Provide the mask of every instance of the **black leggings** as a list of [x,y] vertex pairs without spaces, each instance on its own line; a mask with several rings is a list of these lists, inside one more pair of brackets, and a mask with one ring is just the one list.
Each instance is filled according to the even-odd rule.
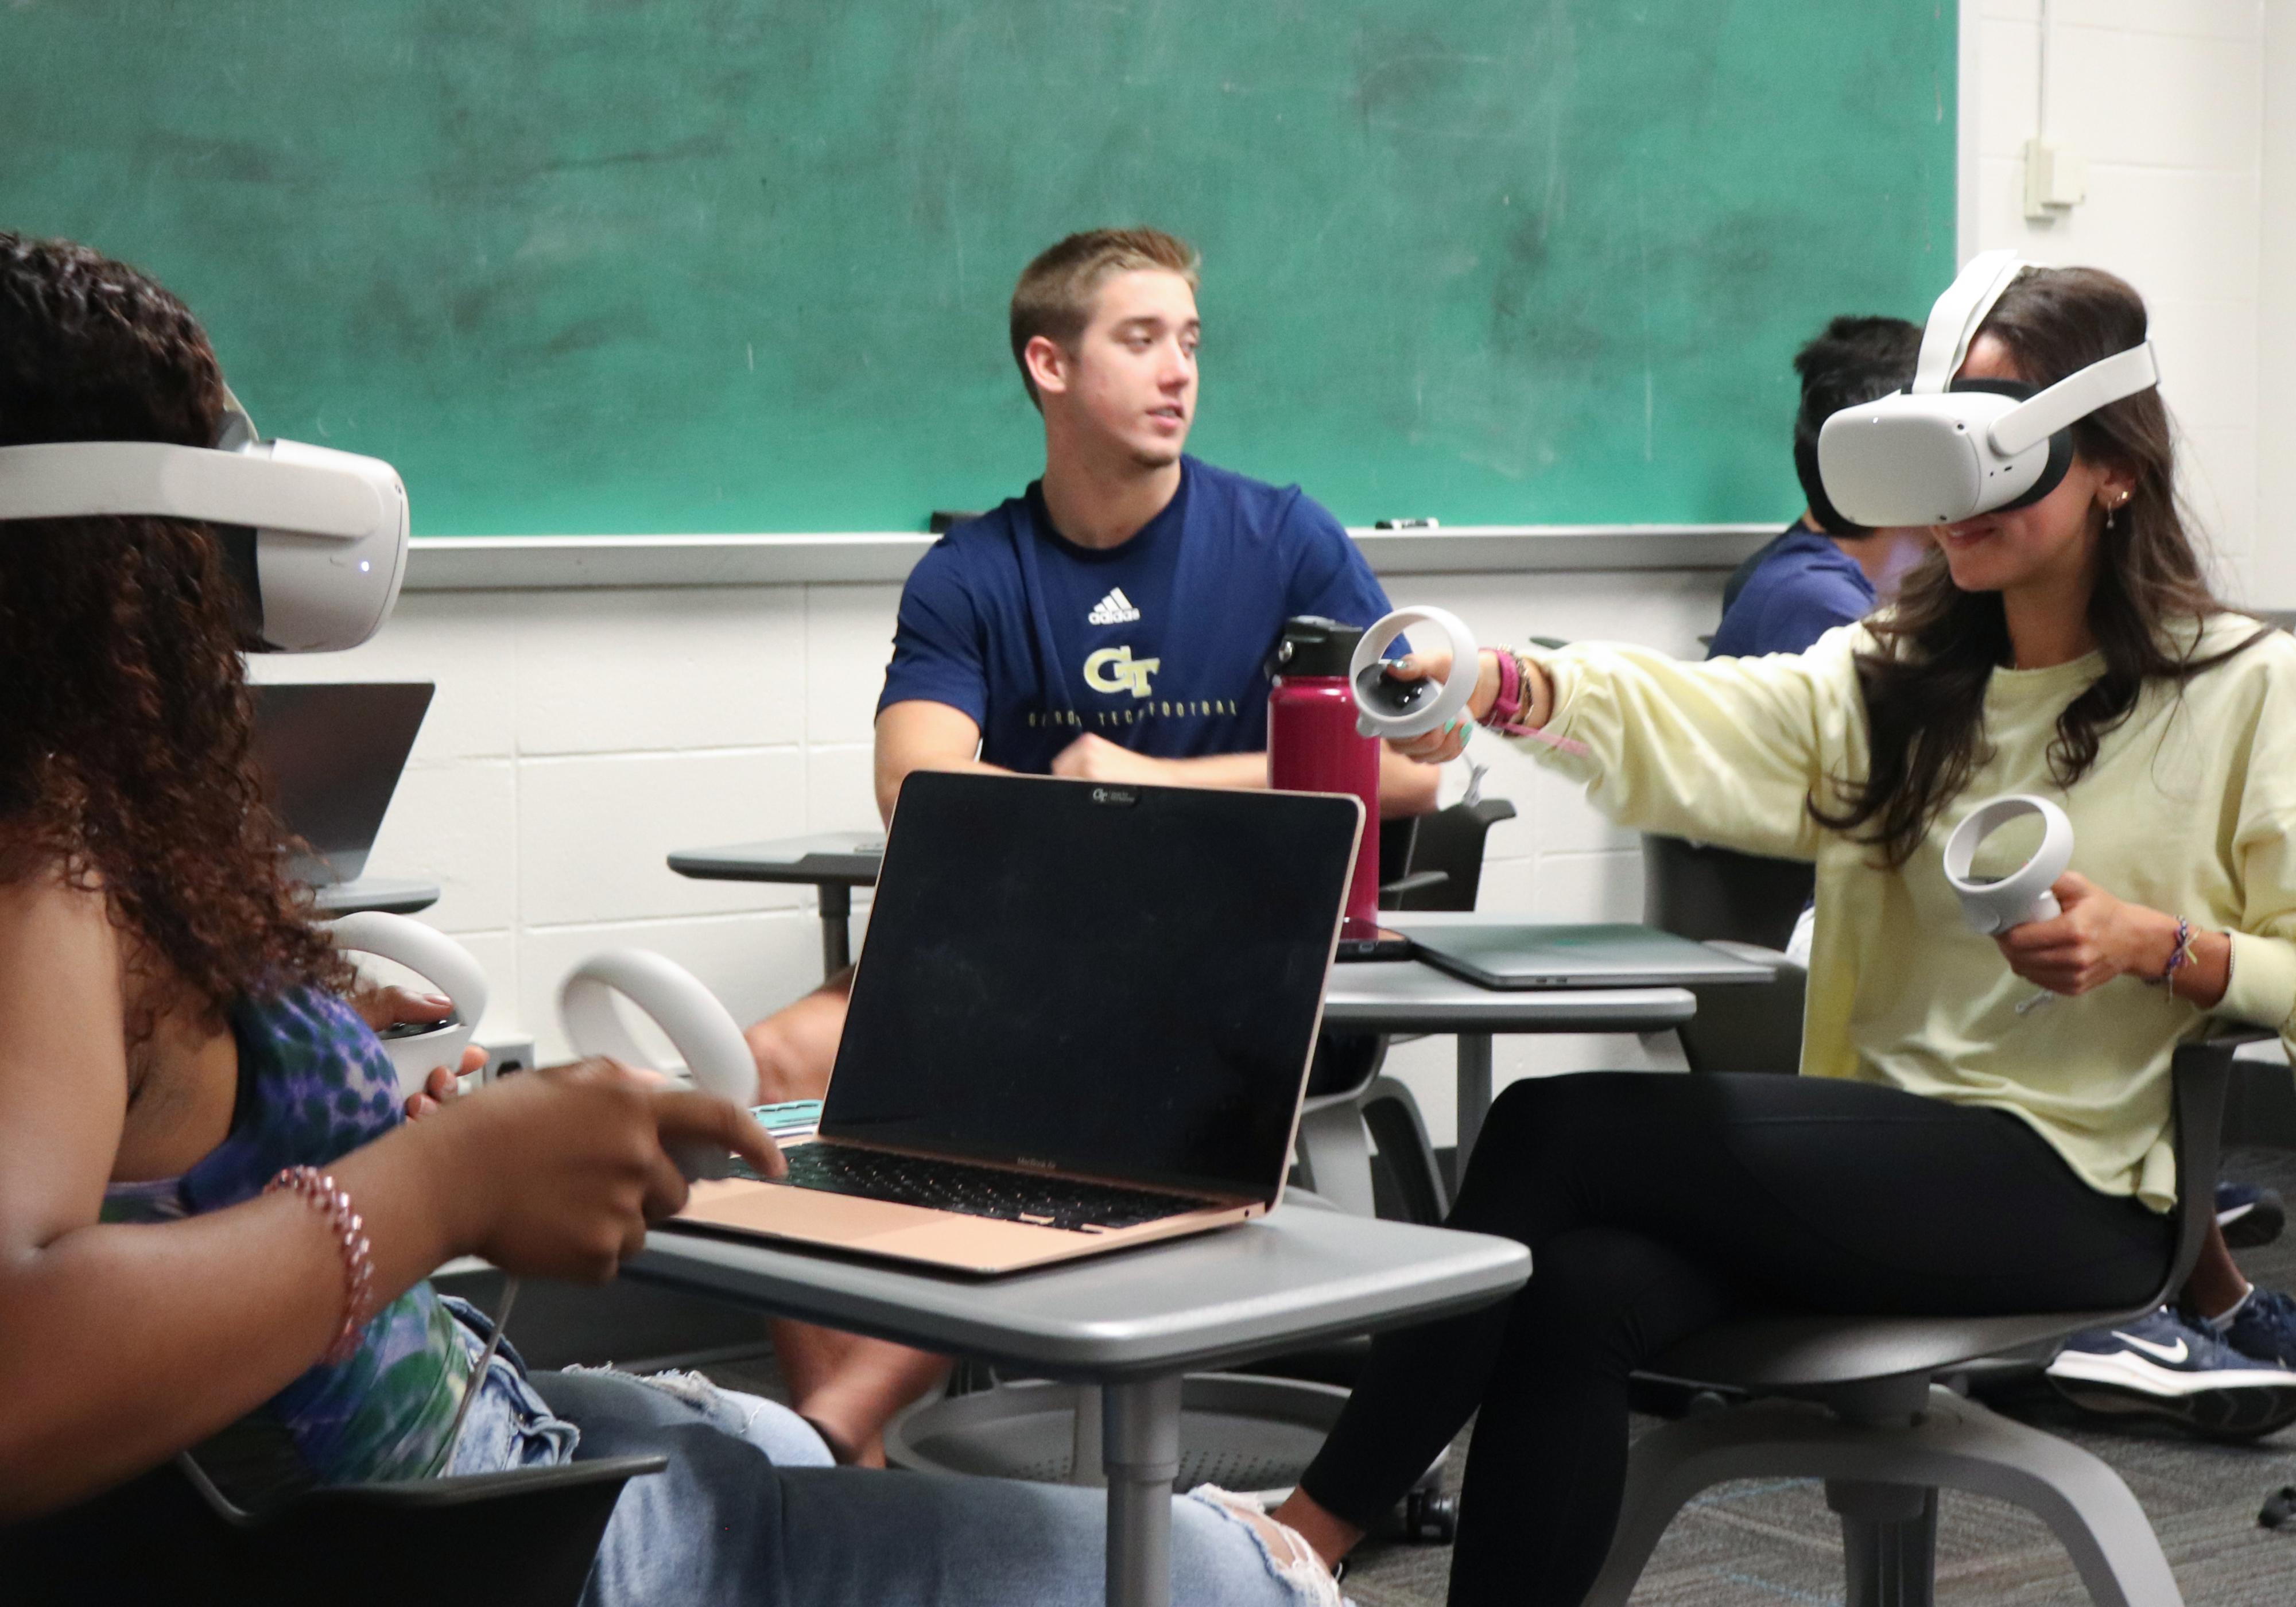
[[1738,1310],[1778,1309],[1863,1315],[1969,1315],[2089,1309],[2138,1304],[2159,1287],[2174,1252],[2174,1224],[2136,1202],[2095,1193],[2020,1118],[1864,1084],[1796,1076],[1590,1072],[1514,1084],[1492,1106],[1448,1226],[1517,1239],[1533,1251],[1531,1281],[1508,1302],[1379,1339],[1336,1429],[1301,1482],[1308,1494],[1343,1520],[1367,1528],[1387,1511],[1479,1408],[1451,1575],[1451,1603],[1577,1605],[1600,1570],[1619,1514],[1628,1447],[1628,1375],[1648,1357]]

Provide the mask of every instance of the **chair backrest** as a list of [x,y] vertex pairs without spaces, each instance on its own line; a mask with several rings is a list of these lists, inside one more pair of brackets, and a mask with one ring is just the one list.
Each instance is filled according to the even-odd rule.
[[[1752,945],[1769,951],[1783,950],[1814,887],[1814,867],[1799,862],[1765,858],[1654,834],[1644,835],[1644,923],[1692,940]],[[1696,988],[1697,1013],[1677,1033],[1693,1071],[1793,1073],[1799,1070],[1806,976],[1800,968],[1778,964],[1775,980],[1767,985]]]
[[[1441,881],[1401,892],[1390,907],[1406,911],[1472,911],[1476,906],[1488,832],[1498,822],[1515,817],[1517,811],[1510,799],[1486,797],[1472,803],[1460,803],[1417,818],[1414,824],[1405,874],[1414,877],[1423,873],[1441,873]],[[1399,823],[1390,822],[1382,831],[1390,830]]]
[[1813,895],[1815,867],[1800,862],[1768,858],[1693,843],[1677,838],[1647,834],[1643,839],[1644,867],[1644,924],[1696,941],[1731,940],[1783,951],[1791,937],[1794,922]]
[[2224,1115],[2234,1054],[2241,1045],[2271,1036],[2264,1031],[2243,1029],[2179,1046],[2172,1061],[2172,1098],[2176,1127],[2172,1142],[2177,1177],[2179,1240],[2177,1252],[2155,1305],[2165,1304],[2177,1293],[2197,1260],[2210,1225],[2215,1218],[2215,1188],[2219,1167]]
[[1766,983],[1697,986],[1691,989],[1697,1003],[1694,1016],[1676,1029],[1687,1065],[1693,1072],[1750,1072],[1792,1075],[1800,1070],[1807,987],[1807,970],[1776,951],[1752,945],[1716,939],[1715,946],[1770,965],[1773,978]]
[[258,1514],[233,1504],[185,1457],[78,1506],[30,1522],[0,1528],[0,1572],[12,1607],[53,1602],[164,1601],[172,1603],[338,1604],[346,1601],[401,1601],[438,1607],[570,1607],[579,1599],[613,1505],[628,1479],[664,1469],[666,1456],[615,1457],[493,1474],[318,1488]]

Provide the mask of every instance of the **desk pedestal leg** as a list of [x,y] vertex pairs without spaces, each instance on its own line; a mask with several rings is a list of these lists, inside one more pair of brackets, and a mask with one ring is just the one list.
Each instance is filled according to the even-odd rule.
[[1098,1385],[1077,1385],[1072,1431],[1072,1464],[1069,1483],[1096,1488],[1104,1485],[1103,1437],[1104,1423],[1103,1391]]
[[849,918],[851,905],[851,889],[844,883],[818,883],[819,904],[824,976],[832,979],[849,963]]
[[1480,1134],[1492,1099],[1493,1060],[1493,1037],[1488,1033],[1460,1032],[1456,1039],[1456,1124],[1457,1144],[1453,1198],[1456,1197],[1456,1180],[1464,1180],[1467,1161]]
[[1108,1491],[1106,1601],[1110,1607],[1169,1607],[1171,1597],[1171,1493],[1178,1471],[1182,1379],[1175,1375],[1109,1385],[1103,1388],[1103,1459]]

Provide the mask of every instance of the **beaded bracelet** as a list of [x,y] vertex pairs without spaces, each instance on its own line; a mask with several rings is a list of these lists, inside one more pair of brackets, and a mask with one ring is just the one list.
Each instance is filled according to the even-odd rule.
[[295,1193],[325,1216],[329,1229],[340,1245],[345,1269],[345,1300],[340,1330],[320,1359],[324,1365],[340,1365],[357,1351],[367,1317],[372,1293],[373,1270],[370,1239],[363,1233],[363,1219],[354,1209],[348,1194],[337,1187],[332,1177],[308,1165],[283,1168],[266,1186],[264,1193],[284,1192]]
[[2177,922],[2177,943],[2161,974],[2145,980],[2153,986],[2173,986],[2174,973],[2191,961],[2194,933],[2188,920],[2179,915]]

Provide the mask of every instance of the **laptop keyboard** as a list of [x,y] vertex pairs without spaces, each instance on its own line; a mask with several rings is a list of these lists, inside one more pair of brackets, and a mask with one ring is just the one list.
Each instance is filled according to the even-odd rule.
[[[1073,1231],[1125,1228],[1217,1205],[1215,1201],[1065,1179],[1038,1178],[1024,1173],[948,1160],[906,1156],[816,1142],[787,1149],[788,1176],[776,1181],[794,1186]],[[766,1181],[736,1157],[732,1175]]]

